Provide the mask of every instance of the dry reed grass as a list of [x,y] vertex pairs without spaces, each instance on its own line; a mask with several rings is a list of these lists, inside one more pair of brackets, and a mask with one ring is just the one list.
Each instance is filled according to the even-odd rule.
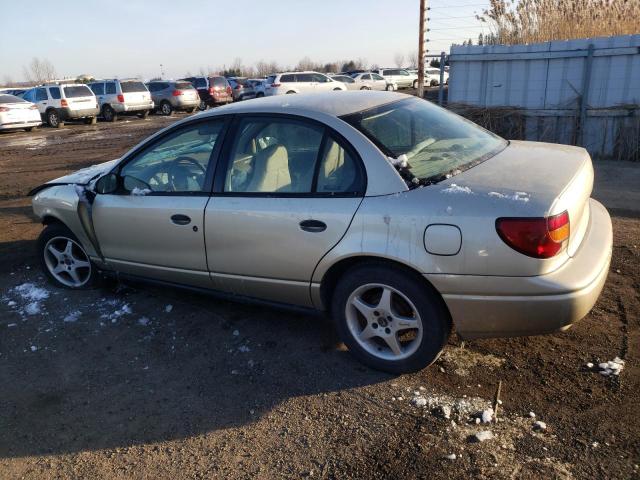
[[487,22],[493,34],[485,37],[485,43],[506,44],[523,44],[559,40],[640,33],[640,0],[490,0],[490,7],[478,19]]

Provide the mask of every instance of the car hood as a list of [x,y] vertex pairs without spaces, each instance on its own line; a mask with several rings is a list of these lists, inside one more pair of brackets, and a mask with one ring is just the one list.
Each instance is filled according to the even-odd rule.
[[92,180],[100,176],[109,172],[117,163],[120,159],[119,158],[113,160],[90,166],[76,171],[72,173],[52,180],[40,185],[29,192],[28,195],[31,196],[42,190],[51,186],[60,185],[66,185],[70,184],[85,185],[89,184]]

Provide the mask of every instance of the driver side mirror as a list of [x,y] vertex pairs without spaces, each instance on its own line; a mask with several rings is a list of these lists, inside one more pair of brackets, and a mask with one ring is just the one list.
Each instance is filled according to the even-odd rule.
[[99,194],[110,194],[116,192],[118,188],[119,182],[119,176],[115,173],[108,173],[97,180],[95,187],[95,192]]

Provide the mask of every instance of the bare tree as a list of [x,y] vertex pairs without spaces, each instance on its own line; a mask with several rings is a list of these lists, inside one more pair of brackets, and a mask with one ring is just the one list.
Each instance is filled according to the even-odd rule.
[[409,63],[409,68],[413,69],[417,69],[418,67],[419,60],[418,55],[418,51],[414,50],[408,53],[407,59]]
[[26,81],[34,83],[41,83],[55,79],[56,73],[54,66],[48,59],[41,59],[34,57],[28,66],[23,67],[23,71]]
[[394,61],[396,66],[399,68],[400,68],[403,66],[404,62],[405,59],[403,54],[399,53],[396,53],[394,57]]
[[298,63],[296,67],[296,70],[302,71],[311,70],[319,70],[320,66],[316,63],[311,60],[308,56],[303,57]]

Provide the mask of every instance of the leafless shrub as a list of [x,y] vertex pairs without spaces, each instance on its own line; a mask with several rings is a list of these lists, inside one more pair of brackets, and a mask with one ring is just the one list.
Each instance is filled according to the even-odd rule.
[[396,53],[394,57],[394,60],[395,64],[398,68],[402,68],[405,59],[403,54],[399,53]]
[[492,31],[492,34],[484,36],[484,43],[511,44],[519,44],[602,36],[633,34],[640,32],[640,2],[636,0],[490,0],[490,8],[477,18],[487,23]]

